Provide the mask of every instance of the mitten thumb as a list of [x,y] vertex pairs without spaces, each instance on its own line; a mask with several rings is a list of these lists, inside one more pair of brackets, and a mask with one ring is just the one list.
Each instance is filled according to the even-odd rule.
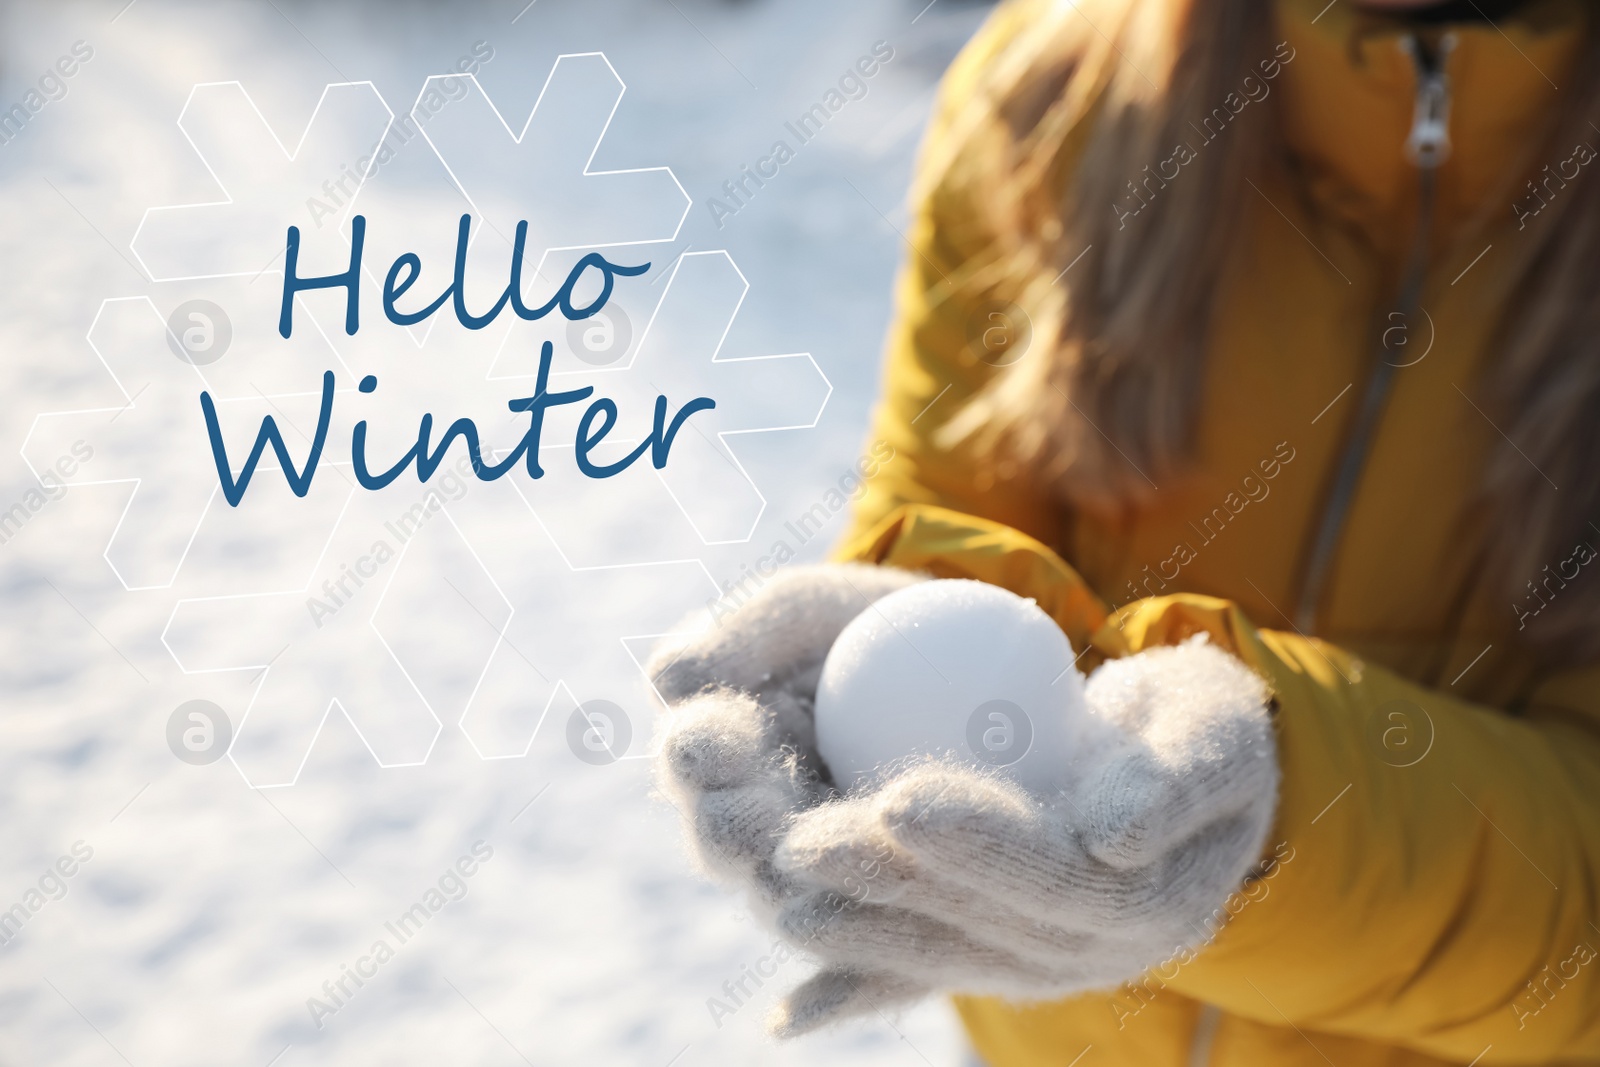
[[794,1038],[848,1018],[876,1014],[917,1000],[930,993],[929,989],[909,979],[884,972],[834,968],[826,968],[811,977],[785,996],[767,1018],[767,1028],[772,1035],[781,1039]]

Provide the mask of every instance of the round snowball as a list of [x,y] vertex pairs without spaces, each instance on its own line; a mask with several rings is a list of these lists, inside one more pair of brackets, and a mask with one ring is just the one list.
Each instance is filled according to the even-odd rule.
[[839,787],[848,790],[891,765],[917,755],[951,755],[980,767],[994,767],[1037,795],[1050,795],[1065,787],[1073,740],[1086,718],[1083,676],[1076,670],[1071,645],[1054,621],[1029,600],[987,583],[968,580],[928,580],[891,593],[858,615],[840,634],[824,662],[817,693],[815,719],[818,749]]

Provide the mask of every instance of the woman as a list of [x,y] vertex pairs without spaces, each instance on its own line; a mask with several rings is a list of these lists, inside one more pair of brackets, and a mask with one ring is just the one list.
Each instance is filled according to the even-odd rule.
[[[979,1051],[991,1064],[1600,1064],[1600,579],[1590,574],[1600,540],[1600,305],[1590,293],[1599,259],[1600,29],[1582,0],[1414,2],[1335,0],[1015,0],[1001,8],[949,73],[927,145],[874,445],[894,456],[867,485],[838,564],[783,573],[703,634],[659,652],[653,675],[672,705],[661,775],[709,867],[752,888],[752,903],[823,968],[786,999],[773,1025],[785,1034],[950,990]],[[1073,788],[1049,801],[944,762],[911,767],[861,797],[832,793],[810,743],[809,709],[821,657],[844,624],[878,596],[922,575],[981,578],[1037,599],[1090,666],[1107,661],[1131,698],[1099,710],[1124,729],[1124,747],[1075,760]],[[1196,701],[1197,677],[1224,696]]]

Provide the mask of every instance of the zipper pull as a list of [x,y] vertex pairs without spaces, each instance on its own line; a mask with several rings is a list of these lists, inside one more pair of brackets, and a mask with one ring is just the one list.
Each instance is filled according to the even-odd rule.
[[1413,122],[1405,145],[1406,157],[1421,169],[1436,169],[1450,156],[1451,148],[1448,126],[1451,100],[1449,80],[1444,70],[1444,62],[1456,43],[1455,34],[1444,34],[1436,52],[1429,49],[1414,34],[1402,39],[1403,46],[1412,58],[1417,70],[1417,86]]

